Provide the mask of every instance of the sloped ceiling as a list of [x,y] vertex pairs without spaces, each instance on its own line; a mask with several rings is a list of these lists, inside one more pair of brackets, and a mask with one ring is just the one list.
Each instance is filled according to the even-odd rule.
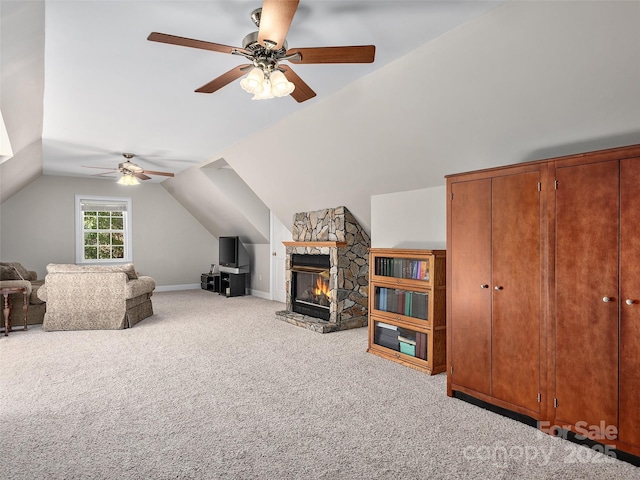
[[[444,185],[447,174],[640,142],[640,2],[568,2],[511,2],[432,41],[387,66],[345,87],[335,94],[223,151],[222,156],[286,225],[296,211],[308,211],[345,204],[367,229],[370,225],[370,196]],[[256,145],[271,145],[257,161],[252,154]]]
[[[210,231],[222,231],[235,216],[229,214],[227,193],[206,208],[192,199],[210,194],[213,173],[192,171],[218,160],[226,162],[270,210],[287,226],[296,212],[346,205],[366,229],[370,229],[370,196],[442,185],[446,174],[569,153],[640,142],[640,2],[595,1],[511,2],[443,2],[421,1],[332,2],[303,0],[289,35],[289,45],[310,46],[370,43],[377,45],[377,63],[366,66],[300,66],[295,69],[319,93],[316,98],[300,105],[288,98],[256,103],[235,84],[211,96],[194,94],[192,90],[239,63],[235,57],[148,42],[145,37],[153,30],[234,45],[252,28],[246,17],[254,2],[79,2],[47,1],[47,59],[43,137],[45,174],[88,175],[82,164],[101,165],[119,161],[119,153],[131,150],[152,163],[143,167],[184,172],[164,184],[184,205],[190,205]],[[11,111],[5,112],[5,64],[3,57],[3,111],[10,133],[22,125]],[[242,214],[254,238],[264,237],[262,229]],[[2,1],[3,29],[6,9]]]
[[210,95],[194,93],[195,89],[238,65],[248,63],[243,57],[147,41],[147,36],[154,31],[241,47],[243,36],[257,29],[250,19],[251,10],[262,5],[262,1],[98,1],[84,2],[56,0],[46,2],[46,76],[44,138],[44,174],[87,175],[86,166],[118,165],[119,152],[134,152],[145,169],[170,168],[174,172],[217,160],[216,154],[224,148],[239,142],[290,115],[305,109],[355,80],[378,69],[429,40],[499,5],[501,1],[355,1],[345,2],[318,0],[301,1],[287,36],[289,46],[320,46],[374,44],[378,47],[374,64],[355,65],[297,65],[292,67],[319,95],[300,105],[290,97],[259,102],[242,90],[237,81]]
[[10,139],[14,156],[0,165],[0,203],[42,174],[43,169],[42,158],[43,101],[44,87],[44,6],[39,2],[13,2],[1,1],[0,6],[0,106]]
[[232,169],[222,159],[201,167],[190,167],[175,177],[163,182],[163,186],[215,237],[227,235],[238,236],[244,244],[269,244],[270,234],[270,213],[267,207]]

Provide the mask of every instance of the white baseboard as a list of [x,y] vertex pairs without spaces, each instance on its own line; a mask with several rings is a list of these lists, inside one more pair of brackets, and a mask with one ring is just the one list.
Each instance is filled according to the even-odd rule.
[[269,292],[265,292],[256,290],[247,289],[247,294],[268,300],[272,300]]
[[155,291],[159,292],[168,291],[173,291],[186,290],[197,289],[201,288],[201,286],[198,282],[197,284],[190,284],[174,285],[156,286]]
[[[201,289],[201,283],[195,284],[168,285],[162,286],[156,286],[155,290],[156,292],[175,291],[197,289]],[[246,295],[250,295],[254,296],[268,300],[272,300],[269,292],[263,292],[263,291],[247,289]]]

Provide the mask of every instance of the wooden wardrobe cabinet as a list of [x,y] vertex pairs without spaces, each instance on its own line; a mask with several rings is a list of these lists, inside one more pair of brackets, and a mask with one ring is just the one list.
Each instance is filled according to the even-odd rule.
[[448,313],[448,392],[459,391],[535,418],[540,416],[542,353],[542,282],[543,234],[545,230],[541,190],[546,181],[546,166],[532,165],[448,178],[448,277],[452,291],[449,296]]
[[539,421],[542,429],[552,434],[559,429],[573,431],[605,445],[640,456],[640,410],[637,397],[640,392],[640,145],[636,145],[447,176],[447,386],[450,397],[459,392]]

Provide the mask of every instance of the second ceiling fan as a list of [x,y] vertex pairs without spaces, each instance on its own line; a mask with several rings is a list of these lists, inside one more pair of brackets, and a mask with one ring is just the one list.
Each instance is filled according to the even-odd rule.
[[201,93],[213,93],[242,76],[247,75],[241,82],[242,89],[254,94],[255,99],[269,98],[290,95],[298,102],[303,102],[317,95],[288,65],[281,65],[282,60],[297,64],[350,63],[373,63],[375,55],[375,45],[298,48],[288,49],[286,37],[300,0],[264,0],[262,8],[258,8],[251,13],[251,18],[259,30],[244,37],[242,48],[155,32],[148,35],[148,40],[158,42],[243,56],[253,63],[238,66],[197,89]]
[[125,162],[119,163],[118,167],[116,168],[89,166],[83,166],[86,168],[91,168],[107,170],[106,172],[95,174],[95,176],[104,176],[119,172],[123,175],[118,182],[127,185],[131,185],[139,183],[137,180],[132,180],[135,178],[142,180],[148,180],[152,178],[147,175],[157,175],[170,177],[174,177],[174,174],[170,172],[156,171],[146,170],[131,161],[136,155],[132,153],[122,153],[122,155],[125,159]]

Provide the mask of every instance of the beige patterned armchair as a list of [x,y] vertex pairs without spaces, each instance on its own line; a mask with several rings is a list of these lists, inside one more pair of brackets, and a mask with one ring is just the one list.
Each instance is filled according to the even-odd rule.
[[156,282],[150,277],[137,275],[132,264],[117,266],[104,266],[61,264],[48,264],[44,284],[38,291],[38,297],[47,304],[43,325],[44,330],[122,329],[130,327],[153,314],[151,298]]

